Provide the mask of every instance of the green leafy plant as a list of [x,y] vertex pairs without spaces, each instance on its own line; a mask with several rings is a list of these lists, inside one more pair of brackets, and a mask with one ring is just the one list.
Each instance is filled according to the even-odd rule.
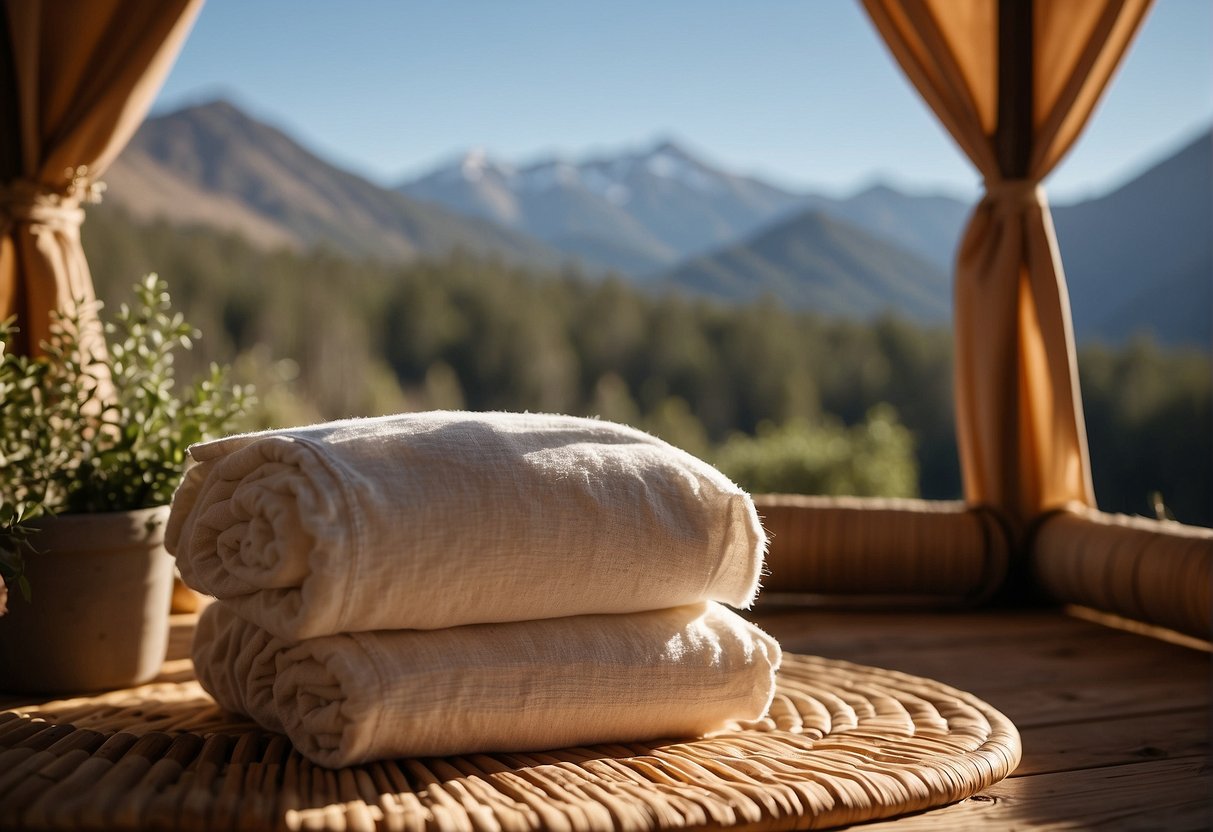
[[121,305],[113,321],[106,324],[106,351],[92,350],[81,336],[80,313],[54,315],[42,357],[19,356],[3,348],[16,330],[13,320],[0,323],[0,520],[0,577],[29,597],[30,589],[23,573],[24,557],[28,554],[30,521],[49,514],[132,510],[168,503],[183,471],[188,445],[228,432],[252,403],[251,391],[230,382],[226,369],[212,363],[208,375],[177,392],[173,363],[176,350],[189,347],[200,334],[173,311],[165,282],[151,273],[135,285],[134,303]]
[[760,424],[757,436],[733,435],[720,449],[713,460],[717,466],[746,490],[757,492],[913,497],[918,495],[918,477],[912,433],[898,422],[896,412],[889,405],[879,405],[869,410],[864,422],[849,427],[833,420],[793,421],[777,427],[769,423]]

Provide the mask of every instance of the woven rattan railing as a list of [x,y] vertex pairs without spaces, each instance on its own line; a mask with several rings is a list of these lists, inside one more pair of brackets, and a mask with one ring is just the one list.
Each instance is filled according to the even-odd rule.
[[1025,545],[1014,546],[1009,528],[991,509],[969,507],[960,502],[761,494],[754,499],[770,537],[764,592],[821,596],[835,601],[870,600],[901,602],[920,600],[936,604],[976,603],[998,591],[1017,552],[1028,552],[1035,585],[1057,601],[1082,605],[1213,641],[1213,529],[1081,509],[1050,513],[1040,520]]
[[1156,624],[1207,640],[1213,636],[1213,530],[1151,519],[1108,514],[1092,510],[1058,512],[1044,518],[1036,532],[1032,550],[1033,569],[1038,583],[1059,601],[1080,604],[1152,624]]
[[975,602],[997,590],[1006,572],[1010,550],[1009,533],[993,511],[966,507],[963,503],[899,499],[816,497],[793,495],[758,495],[754,500],[771,539],[766,563],[770,574],[763,581],[765,592],[837,596],[917,598],[939,602]]

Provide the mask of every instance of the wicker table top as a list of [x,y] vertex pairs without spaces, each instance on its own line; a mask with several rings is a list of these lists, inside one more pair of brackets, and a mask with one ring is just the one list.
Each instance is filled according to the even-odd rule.
[[567,749],[536,753],[390,761],[333,771],[315,767],[292,750],[288,741],[218,709],[193,678],[188,659],[169,661],[159,681],[142,687],[89,697],[10,704],[0,715],[0,828],[389,829],[500,832],[504,830],[591,830],[728,827],[763,829],[820,828],[896,815],[964,799],[1006,776],[1019,761],[1019,736],[1009,720],[977,698],[934,681],[830,659],[788,655],[780,675],[779,693],[768,720],[702,739]]

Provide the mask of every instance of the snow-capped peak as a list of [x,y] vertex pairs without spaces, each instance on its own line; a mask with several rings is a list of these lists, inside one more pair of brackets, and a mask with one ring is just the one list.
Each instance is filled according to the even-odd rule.
[[682,147],[670,140],[663,140],[648,149],[587,161],[580,165],[583,182],[594,192],[619,204],[625,192],[640,186],[643,179],[652,178],[665,182],[672,182],[701,193],[719,193],[725,190],[727,175],[716,172],[701,163]]
[[581,172],[577,166],[563,159],[558,158],[533,164],[519,171],[518,180],[518,186],[523,189],[533,191],[541,191],[556,187],[572,187],[581,184]]
[[455,182],[478,183],[490,181],[517,191],[540,192],[554,188],[582,188],[617,205],[626,203],[646,179],[675,184],[703,194],[718,194],[729,190],[728,175],[716,171],[700,162],[682,146],[669,139],[664,139],[645,149],[575,162],[559,157],[538,160],[520,167],[494,159],[481,147],[473,148],[446,166],[425,178],[432,182]]
[[661,139],[649,152],[648,156],[655,156],[659,155],[677,158],[690,162],[698,164],[693,155],[682,146],[672,139]]
[[670,141],[663,141],[644,157],[643,165],[649,173],[660,178],[675,181],[693,190],[708,193],[715,193],[723,190],[725,175],[713,171],[702,164],[679,146]]
[[488,177],[508,181],[516,175],[516,170],[512,165],[495,160],[489,156],[484,148],[477,147],[468,151],[449,165],[440,169],[427,178],[431,180],[478,182]]

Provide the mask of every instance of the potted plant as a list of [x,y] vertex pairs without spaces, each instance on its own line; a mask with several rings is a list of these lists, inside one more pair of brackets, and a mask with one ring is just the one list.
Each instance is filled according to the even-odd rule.
[[[166,651],[174,563],[161,545],[168,504],[183,472],[189,444],[224,433],[249,404],[246,391],[229,383],[226,371],[212,364],[209,375],[179,393],[175,388],[173,361],[175,350],[189,347],[198,334],[172,308],[165,284],[153,273],[135,285],[135,302],[123,305],[106,329],[107,350],[92,352],[79,336],[79,316],[61,314],[54,319],[44,356],[33,358],[0,351],[0,575],[7,586],[7,613],[0,617],[0,690],[78,691],[120,687],[147,681],[158,672]],[[14,330],[11,321],[0,324],[0,350]]]

